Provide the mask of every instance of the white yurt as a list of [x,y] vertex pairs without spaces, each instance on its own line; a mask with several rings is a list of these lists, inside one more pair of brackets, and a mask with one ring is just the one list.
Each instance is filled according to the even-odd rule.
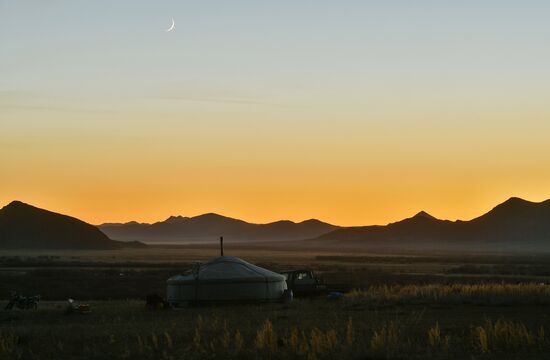
[[226,301],[282,301],[287,286],[284,276],[249,263],[237,257],[221,256],[207,263],[201,264],[196,264],[192,271],[186,274],[173,276],[167,280],[167,300],[173,306],[184,306],[192,303]]

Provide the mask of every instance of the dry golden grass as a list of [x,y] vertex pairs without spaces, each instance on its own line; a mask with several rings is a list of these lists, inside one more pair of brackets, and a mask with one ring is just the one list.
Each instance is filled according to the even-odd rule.
[[[406,318],[396,318],[389,320],[356,318],[350,317],[339,322],[316,321],[316,327],[295,322],[293,326],[287,327],[276,321],[276,317],[256,321],[262,312],[253,311],[247,314],[252,322],[221,316],[219,311],[206,315],[200,314],[193,319],[183,314],[179,320],[172,318],[182,313],[154,313],[129,328],[128,321],[135,317],[136,307],[113,302],[112,314],[119,314],[111,317],[66,317],[63,326],[54,331],[48,326],[51,320],[40,327],[13,327],[0,333],[0,359],[57,359],[77,357],[83,359],[107,358],[112,359],[262,359],[326,359],[367,357],[390,358],[460,358],[481,356],[488,358],[526,354],[545,354],[550,348],[543,327],[531,327],[521,322],[506,320],[487,321],[482,324],[454,330],[453,341],[450,341],[450,330],[444,331],[438,322],[420,326]],[[322,307],[322,303],[302,303],[304,312],[310,305]],[[46,321],[53,313],[46,314],[40,311],[36,313]],[[156,320],[154,316],[160,316],[162,320]],[[471,334],[461,338],[462,333]]]
[[273,325],[269,319],[266,319],[261,328],[256,332],[255,345],[256,348],[261,351],[265,351],[273,353],[277,350],[277,335],[273,329]]
[[428,329],[427,338],[428,336],[428,345],[432,348],[436,350],[448,350],[450,341],[450,336],[448,335],[443,336],[438,321],[434,326]]
[[528,329],[524,324],[516,322],[501,320],[494,322],[488,320],[485,324],[472,329],[473,344],[483,353],[494,351],[528,349],[538,348],[544,344],[545,340],[545,333],[544,326],[535,331]]
[[523,284],[452,284],[448,285],[442,284],[416,285],[377,286],[364,290],[354,290],[346,295],[346,299],[353,301],[362,301],[377,304],[383,303],[404,304],[462,304],[466,303],[496,305],[501,304],[511,305],[516,304],[550,304],[550,286],[532,283]]
[[400,343],[400,330],[398,326],[394,321],[391,321],[375,331],[370,340],[370,349],[375,352],[380,353],[378,352],[384,353],[390,356],[398,352]]

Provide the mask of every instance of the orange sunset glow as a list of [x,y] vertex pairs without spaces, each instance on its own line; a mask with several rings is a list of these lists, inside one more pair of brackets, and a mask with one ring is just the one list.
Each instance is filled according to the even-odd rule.
[[[287,13],[273,3],[268,11],[258,6],[226,8],[221,14],[209,14],[201,5],[172,9],[167,19],[164,6],[154,10],[138,5],[134,16],[115,6],[112,17],[103,18],[92,4],[88,5],[90,16],[77,27],[73,26],[75,8],[39,5],[44,15],[29,14],[25,5],[2,5],[13,15],[1,22],[0,79],[0,205],[16,199],[81,218],[90,223],[130,221],[155,222],[172,215],[193,215],[212,212],[260,223],[284,219],[299,221],[313,217],[339,225],[386,224],[424,210],[441,219],[471,219],[513,195],[536,201],[550,198],[550,131],[548,47],[540,47],[549,34],[541,12],[502,7],[498,16],[484,17],[486,9],[443,5],[427,11],[396,12],[391,7],[358,4],[341,8],[324,3],[316,12],[302,4]],[[29,15],[37,30],[16,27],[17,14]],[[166,33],[171,17],[177,19],[175,27]],[[508,27],[509,19],[526,26]]]

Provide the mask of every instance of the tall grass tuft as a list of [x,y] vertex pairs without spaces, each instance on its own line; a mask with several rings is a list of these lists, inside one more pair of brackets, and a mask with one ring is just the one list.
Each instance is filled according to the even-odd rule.
[[137,335],[137,345],[138,353],[142,355],[145,349],[144,343],[140,335]]
[[235,331],[234,340],[234,346],[235,354],[238,355],[242,350],[244,342],[244,340],[242,336],[240,331],[238,329]]
[[484,325],[476,327],[472,330],[473,342],[483,354],[494,351],[515,350],[523,350],[538,347],[544,342],[544,328],[540,327],[537,332],[529,330],[524,324],[511,321],[498,320],[494,323],[488,320]]
[[159,349],[159,341],[157,335],[154,333],[152,333],[151,336],[151,342],[155,351]]
[[202,316],[198,314],[196,327],[195,329],[193,339],[193,343],[194,347],[197,352],[203,352],[204,350],[202,335],[202,330],[204,325]]
[[298,328],[294,325],[291,330],[290,337],[288,341],[288,345],[290,346],[290,349],[293,354],[298,354],[298,351],[300,343],[300,334]]
[[165,346],[169,349],[171,349],[173,346],[173,341],[171,336],[166,330],[164,333],[164,340]]
[[255,344],[256,348],[260,350],[266,350],[272,353],[277,350],[277,335],[274,330],[271,322],[268,318],[263,324],[261,328],[257,331],[256,335]]
[[201,334],[200,329],[198,326],[195,330],[193,338],[193,342],[195,350],[199,352],[201,352],[203,351],[202,338]]
[[311,332],[310,339],[310,354],[315,355],[320,354],[324,354],[333,352],[336,348],[338,344],[338,337],[337,333],[333,328],[325,332],[317,328],[313,328]]
[[351,317],[349,317],[348,320],[346,327],[346,341],[348,346],[354,345],[353,344],[355,340],[355,333],[353,325],[353,322]]
[[428,337],[428,344],[432,349],[439,350],[447,350],[449,346],[450,336],[442,336],[440,327],[438,321],[433,327],[429,328],[427,333]]
[[399,339],[400,331],[397,325],[394,321],[390,321],[374,332],[373,336],[371,338],[370,343],[370,347],[372,351],[377,352],[383,352],[391,354],[396,352],[399,344]]
[[227,327],[227,323],[228,322],[224,321],[224,325],[222,335],[222,346],[225,352],[226,352],[229,350],[231,343],[231,335]]
[[476,327],[473,332],[474,340],[474,345],[476,345],[476,341],[479,348],[482,353],[487,353],[489,350],[488,336],[487,332],[485,328],[480,326],[481,327]]

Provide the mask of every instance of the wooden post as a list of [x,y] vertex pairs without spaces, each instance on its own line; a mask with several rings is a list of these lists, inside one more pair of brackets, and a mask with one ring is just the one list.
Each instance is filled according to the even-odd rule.
[[223,236],[221,236],[220,239],[220,250],[222,258],[224,256],[223,241]]

